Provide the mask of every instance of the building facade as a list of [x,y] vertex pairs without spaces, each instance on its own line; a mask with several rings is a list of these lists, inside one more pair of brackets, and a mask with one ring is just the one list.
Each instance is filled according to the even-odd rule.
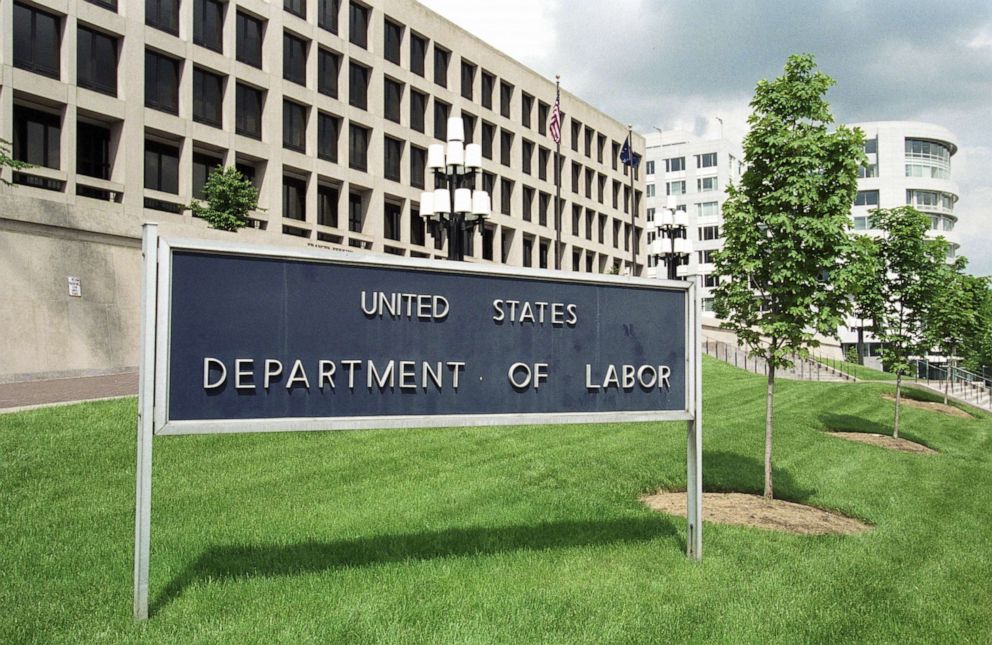
[[[12,143],[13,156],[33,167],[2,173],[13,186],[0,186],[0,264],[6,277],[0,295],[0,380],[134,369],[137,349],[140,225],[157,221],[165,232],[229,239],[230,234],[209,230],[183,207],[200,196],[209,171],[220,165],[235,165],[259,188],[259,210],[239,236],[246,242],[299,245],[427,258],[446,257],[444,232],[427,226],[417,210],[420,192],[435,187],[425,169],[427,145],[445,140],[448,117],[462,117],[467,142],[481,143],[485,161],[476,185],[493,195],[493,216],[466,241],[469,261],[552,268],[555,264],[555,146],[546,130],[556,85],[412,0],[286,0],[280,3],[250,0],[0,0],[0,137]],[[629,268],[632,249],[643,263],[643,175],[631,179],[618,159],[628,128],[567,92],[562,92],[561,268],[594,272]],[[633,149],[642,155],[645,140],[634,134]],[[76,278],[78,295],[70,295],[66,282]]]

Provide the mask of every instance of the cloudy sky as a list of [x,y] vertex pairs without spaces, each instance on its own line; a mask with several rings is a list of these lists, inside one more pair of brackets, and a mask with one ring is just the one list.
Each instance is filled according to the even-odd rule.
[[956,230],[973,273],[992,274],[992,0],[828,0],[804,2],[793,0],[421,0],[424,4],[549,78],[561,74],[563,86],[619,120],[633,123],[639,131],[682,128],[704,136],[719,136],[718,116],[723,118],[726,136],[740,140],[745,133],[749,102],[758,79],[778,77],[789,53],[812,52],[822,70],[838,81],[827,97],[839,122],[886,120],[923,120],[942,125],[956,134],[960,148],[952,163],[952,176],[960,185]]

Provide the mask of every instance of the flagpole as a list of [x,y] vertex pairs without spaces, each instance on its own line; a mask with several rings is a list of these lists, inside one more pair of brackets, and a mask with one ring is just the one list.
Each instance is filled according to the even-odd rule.
[[[556,144],[555,171],[556,196],[555,203],[555,211],[554,216],[556,237],[555,244],[555,260],[554,265],[556,270],[561,270],[561,179],[560,175],[561,171],[561,155],[560,151],[561,145],[561,138],[559,134]],[[556,75],[556,101],[560,107],[560,75]],[[574,266],[572,270],[578,270]]]
[[636,166],[635,159],[635,155],[632,144],[632,125],[628,124],[628,139],[627,141],[629,154],[628,158],[630,162],[629,167],[630,191],[631,231],[631,250],[632,256],[631,275],[636,277],[637,240],[636,229],[636,205],[634,187],[634,174]]

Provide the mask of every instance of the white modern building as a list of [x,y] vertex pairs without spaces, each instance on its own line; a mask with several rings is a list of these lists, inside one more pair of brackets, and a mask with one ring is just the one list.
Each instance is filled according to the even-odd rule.
[[666,131],[645,134],[645,190],[647,210],[647,236],[650,274],[659,278],[688,275],[703,275],[703,310],[712,317],[712,290],[717,280],[713,273],[712,254],[723,246],[722,210],[728,184],[739,180],[742,170],[742,156],[738,145],[726,139],[704,139],[683,131]]

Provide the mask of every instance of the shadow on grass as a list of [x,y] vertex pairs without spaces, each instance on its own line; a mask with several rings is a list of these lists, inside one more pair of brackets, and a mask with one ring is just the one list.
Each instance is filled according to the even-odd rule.
[[[711,450],[703,453],[703,486],[705,492],[734,492],[749,493],[761,495],[764,489],[764,465],[762,460],[731,452]],[[775,497],[794,502],[803,503],[817,492],[798,485],[789,472],[775,466],[773,453],[773,481]]]
[[873,434],[891,435],[893,431],[892,425],[886,425],[857,416],[829,413],[819,415],[819,419],[828,431],[875,433]]
[[343,568],[467,556],[487,555],[522,550],[544,550],[643,542],[665,538],[684,550],[685,542],[672,523],[663,517],[647,516],[595,521],[564,521],[522,526],[455,528],[439,531],[377,536],[327,542],[308,542],[286,545],[220,545],[210,547],[180,575],[171,581],[152,604],[151,611],[155,613],[183,593],[185,589],[201,580],[229,580],[238,578],[289,576]]

